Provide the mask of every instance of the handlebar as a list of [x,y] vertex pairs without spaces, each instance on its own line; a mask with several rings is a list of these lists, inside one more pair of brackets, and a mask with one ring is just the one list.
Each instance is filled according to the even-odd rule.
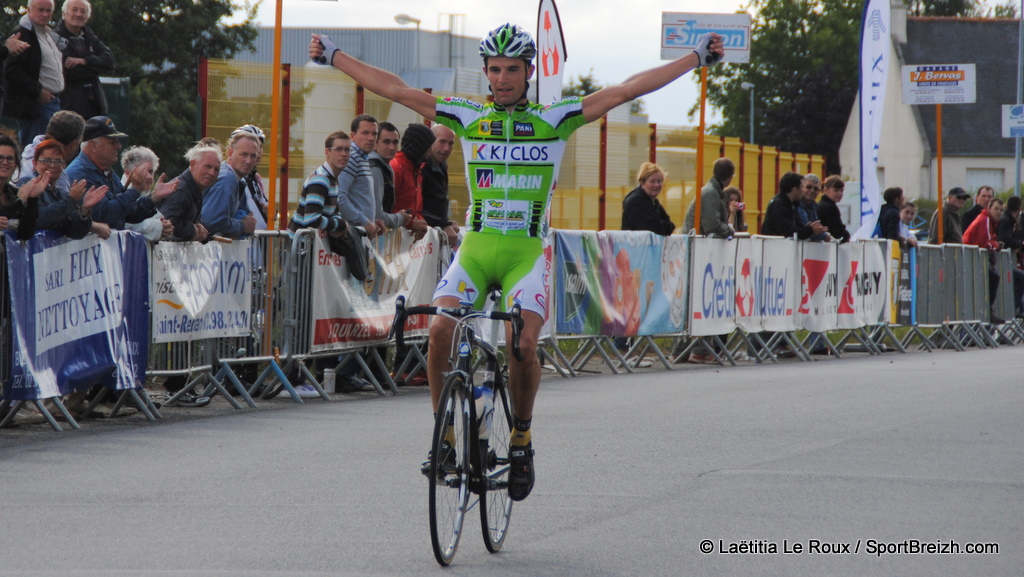
[[403,355],[408,351],[404,341],[404,330],[406,322],[409,316],[422,314],[429,315],[440,315],[458,318],[483,318],[509,322],[512,330],[510,349],[515,359],[521,362],[523,357],[520,345],[520,338],[524,322],[520,305],[516,303],[509,312],[491,311],[480,311],[473,308],[470,303],[462,303],[462,306],[450,308],[446,307],[424,306],[407,307],[405,296],[398,296],[396,300],[396,310],[394,320],[388,337],[395,340],[398,354]]

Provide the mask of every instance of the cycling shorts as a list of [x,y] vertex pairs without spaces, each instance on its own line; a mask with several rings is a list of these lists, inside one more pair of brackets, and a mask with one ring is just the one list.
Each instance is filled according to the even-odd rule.
[[519,303],[523,310],[530,310],[545,318],[550,272],[550,251],[542,238],[513,236],[468,232],[458,250],[453,261],[435,291],[434,298],[453,297],[465,302],[471,302],[475,308],[482,309],[490,290],[497,287],[502,290],[502,310],[508,311],[514,303]]

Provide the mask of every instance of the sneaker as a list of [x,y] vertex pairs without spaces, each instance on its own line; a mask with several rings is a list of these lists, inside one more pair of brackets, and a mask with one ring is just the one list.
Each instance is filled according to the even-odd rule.
[[[196,408],[208,405],[211,401],[210,396],[201,396],[191,391],[189,391],[178,397],[175,401],[171,402],[169,401],[164,403],[164,406],[192,408]],[[174,395],[168,395],[168,399]]]
[[508,480],[508,496],[514,501],[522,501],[529,495],[533,488],[535,480],[535,476],[533,460],[534,453],[532,442],[525,445],[510,445],[509,450],[510,466]]
[[339,375],[336,379],[336,392],[347,393],[361,391],[376,391],[376,387],[370,382],[355,375],[351,375],[343,376]]
[[[319,392],[312,386],[308,384],[303,384],[293,387],[300,398],[319,398],[320,396]],[[278,396],[283,397],[290,398],[290,392],[282,388],[282,390]]]
[[[456,457],[454,449],[448,441],[442,441],[441,447],[442,459],[439,469],[440,473],[438,476],[439,479],[443,479],[446,471],[450,471],[454,469],[456,465]],[[421,466],[421,473],[425,476],[429,476],[430,469],[432,461],[432,451],[429,451],[427,460]]]

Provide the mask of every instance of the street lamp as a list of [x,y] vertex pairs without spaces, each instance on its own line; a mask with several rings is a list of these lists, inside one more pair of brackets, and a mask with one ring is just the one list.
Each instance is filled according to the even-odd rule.
[[416,75],[415,85],[417,89],[423,88],[420,85],[420,57],[419,53],[420,33],[420,28],[421,20],[403,13],[395,16],[394,19],[399,25],[415,24],[416,28],[415,43]]
[[749,143],[754,144],[754,100],[755,84],[748,82],[741,82],[741,88],[750,92],[750,130]]

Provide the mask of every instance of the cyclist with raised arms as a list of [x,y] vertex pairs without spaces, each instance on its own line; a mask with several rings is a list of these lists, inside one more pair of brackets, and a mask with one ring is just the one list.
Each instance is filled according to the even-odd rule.
[[[519,302],[525,323],[521,336],[522,361],[510,359],[509,387],[514,415],[509,452],[510,460],[508,495],[517,502],[529,496],[535,479],[530,428],[540,377],[536,348],[545,315],[550,263],[545,256],[544,243],[549,221],[549,205],[566,141],[576,129],[605,115],[613,108],[661,88],[699,66],[717,64],[725,53],[721,37],[710,33],[700,38],[697,50],[672,62],[635,74],[619,85],[609,86],[587,96],[567,98],[546,106],[527,101],[528,81],[535,71],[536,46],[531,36],[518,25],[505,24],[489,32],[481,41],[480,50],[494,103],[483,104],[459,98],[435,96],[407,85],[396,75],[362,62],[336,48],[327,36],[313,34],[308,53],[313,61],[334,66],[370,91],[410,108],[420,115],[452,129],[461,140],[470,195],[465,239],[434,295],[433,306],[458,307],[462,300],[481,308],[490,289],[501,287],[507,309]],[[439,315],[431,321],[428,378],[435,413],[449,359],[454,321]]]

